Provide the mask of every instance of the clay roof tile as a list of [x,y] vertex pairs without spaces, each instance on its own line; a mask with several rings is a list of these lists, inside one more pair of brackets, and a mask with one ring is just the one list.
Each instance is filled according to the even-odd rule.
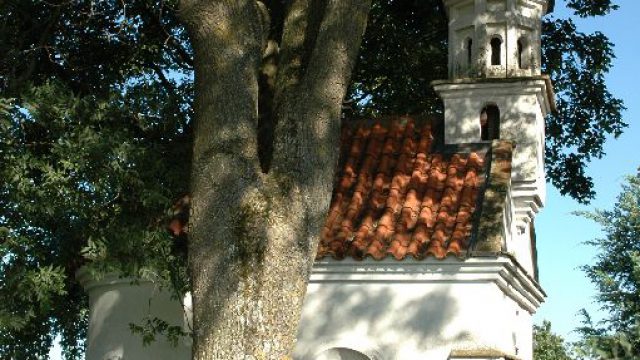
[[318,248],[318,258],[329,256],[339,259],[349,256],[359,260],[368,256],[378,260],[390,255],[399,260],[409,256],[419,259],[429,256],[442,258],[450,254],[461,256],[468,247],[473,228],[472,220],[481,186],[482,178],[478,175],[484,172],[485,161],[483,152],[457,153],[446,155],[432,150],[433,138],[431,124],[404,117],[385,121],[364,121],[342,126],[340,168],[328,216],[321,233],[321,239]]

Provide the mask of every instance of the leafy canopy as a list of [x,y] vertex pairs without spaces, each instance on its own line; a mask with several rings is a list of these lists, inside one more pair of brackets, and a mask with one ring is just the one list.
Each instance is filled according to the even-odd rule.
[[564,339],[560,336],[552,332],[550,322],[545,320],[542,325],[534,325],[533,330],[533,356],[534,360],[574,360],[570,353]]
[[54,334],[61,334],[63,348],[68,358],[82,358],[87,316],[87,299],[75,278],[75,273],[88,259],[96,267],[121,266],[125,272],[145,273],[169,280],[177,278],[175,267],[184,259],[172,253],[173,242],[161,225],[169,205],[177,195],[187,190],[190,155],[192,86],[189,69],[188,47],[172,10],[157,4],[137,2],[124,8],[120,2],[60,2],[21,1],[2,3],[0,10],[0,47],[4,48],[0,60],[0,273],[0,358],[22,359],[47,356]]
[[640,241],[640,172],[635,176],[629,177],[612,210],[601,210],[583,215],[594,220],[602,226],[605,237],[587,242],[598,249],[598,253],[595,264],[584,266],[585,273],[596,286],[597,292],[596,300],[607,315],[599,324],[593,324],[585,311],[585,324],[580,330],[584,338],[585,345],[599,358],[608,359],[634,359],[640,357]]

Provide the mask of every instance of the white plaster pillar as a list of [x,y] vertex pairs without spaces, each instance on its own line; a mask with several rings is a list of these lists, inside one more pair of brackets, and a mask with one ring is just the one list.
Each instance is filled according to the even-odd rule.
[[188,311],[184,311],[179,301],[172,299],[167,289],[161,289],[151,281],[145,280],[136,280],[129,278],[121,278],[116,274],[108,274],[99,279],[94,279],[86,269],[81,269],[76,276],[89,296],[90,313],[89,318],[89,326],[86,342],[86,360],[156,360],[160,359],[191,360],[191,338],[183,337],[176,347],[172,346],[163,335],[158,335],[151,344],[144,346],[141,335],[133,334],[130,329],[130,323],[142,325],[145,316],[157,317],[173,325],[182,326],[184,331],[189,331],[188,321],[190,321],[190,298],[187,299]]

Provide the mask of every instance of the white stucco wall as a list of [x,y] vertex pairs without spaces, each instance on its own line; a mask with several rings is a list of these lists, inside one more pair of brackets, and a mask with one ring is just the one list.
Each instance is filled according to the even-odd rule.
[[[512,196],[516,222],[519,229],[524,229],[544,204],[546,195],[544,169],[544,117],[554,107],[551,83],[541,76],[541,18],[547,12],[548,0],[443,0],[448,17],[449,55],[449,80],[434,82],[435,88],[443,100],[445,109],[445,144],[474,143],[480,141],[480,112],[486,105],[496,105],[500,110],[500,139],[512,140],[516,145],[513,155]],[[500,40],[498,65],[492,63],[492,39]],[[518,247],[518,253],[523,254],[523,248]],[[528,263],[528,259],[522,258],[522,263]]]
[[353,349],[372,359],[420,359],[447,360],[452,350],[496,349],[525,360],[530,360],[532,351],[531,315],[543,300],[543,294],[525,274],[510,259],[502,258],[462,260],[457,259],[416,261],[408,258],[400,262],[394,260],[376,261],[329,261],[316,264],[305,301],[294,358],[300,360],[315,359],[328,350],[338,348]]

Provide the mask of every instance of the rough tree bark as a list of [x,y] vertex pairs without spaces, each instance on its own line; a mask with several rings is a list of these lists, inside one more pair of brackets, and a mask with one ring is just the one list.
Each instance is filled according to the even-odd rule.
[[[268,90],[259,85],[265,49],[269,48],[268,23],[264,5],[254,0],[227,0],[211,1],[185,0],[180,3],[180,15],[189,33],[194,50],[195,86],[195,133],[191,187],[193,201],[190,225],[189,263],[191,273],[194,307],[194,359],[282,359],[288,357],[293,348],[302,304],[323,220],[328,210],[338,149],[341,106],[366,23],[371,0],[291,0],[282,8],[284,21],[276,64],[267,105],[262,98],[259,106],[270,107],[268,112],[258,108],[260,93]],[[258,131],[259,113],[268,115],[261,122],[269,131]]]

